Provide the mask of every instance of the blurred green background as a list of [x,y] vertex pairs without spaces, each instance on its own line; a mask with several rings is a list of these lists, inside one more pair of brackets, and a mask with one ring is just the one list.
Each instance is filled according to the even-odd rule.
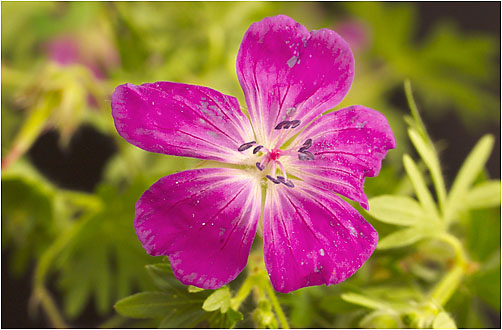
[[[394,192],[405,185],[401,160],[404,152],[416,155],[408,140],[403,116],[409,113],[403,89],[403,79],[410,79],[427,127],[439,150],[447,185],[451,183],[467,154],[482,135],[490,132],[496,139],[484,178],[500,178],[500,2],[397,3],[337,2],[174,2],[2,2],[2,143],[2,327],[44,327],[52,325],[38,307],[50,295],[70,325],[81,327],[143,325],[115,318],[112,306],[119,298],[153,287],[143,266],[159,260],[146,255],[136,238],[132,225],[135,203],[143,191],[161,177],[194,166],[196,160],[150,154],[128,144],[116,134],[110,113],[110,98],[115,86],[127,82],[136,84],[164,80],[203,85],[234,96],[244,105],[244,99],[235,75],[235,60],[242,37],[249,25],[267,16],[286,14],[310,29],[331,28],[343,36],[352,47],[356,60],[356,72],[352,88],[340,107],[359,103],[386,114],[396,136],[398,147],[388,155],[380,176],[366,181],[365,188],[369,197]],[[447,307],[461,327],[500,327],[500,208],[476,211],[465,215],[458,229],[471,257],[482,268],[465,281]],[[345,287],[305,289],[283,298],[290,312],[292,325],[298,327],[390,327],[385,318],[359,323],[365,310],[341,301],[339,295]],[[421,275],[413,266],[419,255],[401,249],[374,254],[380,273],[361,272],[347,283],[349,287],[383,283],[400,275],[413,282],[433,281],[435,274]]]

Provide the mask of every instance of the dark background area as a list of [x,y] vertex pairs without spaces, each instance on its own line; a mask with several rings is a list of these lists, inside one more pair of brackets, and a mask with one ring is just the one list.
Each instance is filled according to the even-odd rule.
[[[73,138],[67,152],[63,152],[57,145],[57,132],[51,131],[40,137],[30,150],[28,157],[44,175],[61,187],[91,192],[100,180],[103,167],[116,150],[112,137],[104,135],[85,125],[79,129]],[[500,179],[500,127],[495,122],[482,132],[468,131],[452,109],[440,119],[429,118],[423,113],[425,122],[433,139],[437,141],[448,141],[449,143],[441,153],[442,162],[445,172],[445,176],[450,183],[469,151],[483,134],[490,133],[496,136],[494,150],[488,162],[488,169],[491,177]],[[429,2],[416,4],[420,12],[418,38],[428,33],[433,25],[443,19],[453,20],[463,31],[470,32],[474,31],[488,33],[497,36],[500,45],[500,2]],[[31,283],[32,271],[22,278],[12,278],[8,271],[9,265],[9,251],[2,251],[2,328],[43,328],[49,325],[40,311],[37,318],[28,317],[28,302],[31,292]],[[80,318],[71,323],[78,327],[95,327],[101,318],[94,312],[93,306],[88,306]],[[403,90],[398,90],[394,99],[396,104],[403,109],[408,109]],[[492,89],[500,94],[500,57],[498,66],[493,68],[499,75],[497,86]],[[500,315],[495,315],[493,321],[500,326]],[[420,108],[420,97],[416,98]]]

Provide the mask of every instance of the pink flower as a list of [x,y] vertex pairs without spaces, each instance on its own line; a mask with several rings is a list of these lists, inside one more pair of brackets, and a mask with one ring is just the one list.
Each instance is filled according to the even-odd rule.
[[98,79],[103,80],[107,75],[108,71],[112,69],[118,65],[120,61],[119,55],[117,51],[109,41],[106,35],[91,32],[83,35],[75,34],[66,34],[55,37],[48,41],[45,46],[48,57],[53,61],[64,67],[76,64],[80,64],[86,66],[94,75]]
[[360,52],[368,49],[371,43],[371,37],[370,30],[367,25],[363,22],[355,19],[348,19],[338,23],[335,27],[338,32],[349,44],[356,52]]
[[291,18],[280,15],[252,24],[244,36],[237,58],[237,74],[245,95],[250,118],[241,112],[237,99],[206,87],[169,82],[150,83],[139,86],[125,84],[117,87],[112,98],[112,112],[118,133],[129,142],[147,151],[204,159],[221,162],[221,167],[188,170],[162,178],[143,194],[136,205],[135,226],[138,237],[149,255],[168,255],[175,275],[182,283],[214,290],[236,278],[245,266],[258,226],[263,235],[265,264],[276,291],[287,292],[306,286],[339,283],[354,274],[370,256],[378,241],[377,233],[354,208],[335,194],[340,194],[368,207],[363,185],[365,177],[377,175],[387,150],[395,147],[395,140],[385,117],[376,111],[362,106],[353,106],[322,116],[324,112],[336,106],[349,90],[354,75],[354,60],[349,46],[339,35],[328,29],[310,32]]

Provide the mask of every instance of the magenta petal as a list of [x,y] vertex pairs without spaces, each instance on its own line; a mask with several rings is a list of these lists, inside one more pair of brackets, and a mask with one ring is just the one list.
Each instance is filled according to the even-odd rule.
[[283,186],[272,186],[268,191],[264,213],[264,226],[263,230],[265,261],[273,286],[277,291],[286,293],[303,287],[324,284],[328,285],[338,283],[353,275],[371,255],[377,245],[378,237],[377,233],[353,207],[335,195],[318,190],[314,190],[304,183],[299,182],[294,189]]
[[336,32],[326,29],[309,32],[306,28],[287,16],[281,15],[273,17],[269,17],[251,25],[244,37],[238,53],[237,62],[237,74],[245,95],[251,120],[260,141],[270,141],[275,133],[273,129],[282,120],[300,120],[303,126],[323,112],[336,106],[343,98],[350,88],[354,73],[354,58],[348,45]]
[[139,86],[128,84],[118,86],[112,96],[112,112],[117,130],[121,136],[129,142],[145,150],[166,154],[207,159],[239,164],[245,159],[245,155],[236,150],[244,143],[254,140],[254,135],[248,119],[241,112],[237,99],[223,94],[209,88],[198,86],[168,82],[158,82]]
[[373,177],[379,173],[382,161],[389,149],[395,148],[395,140],[391,129],[385,117],[379,112],[362,106],[356,105],[320,117],[298,136],[296,140],[299,144],[308,139],[312,139],[312,147],[308,150],[315,155],[315,161],[303,161],[295,159],[288,163],[288,168],[294,174],[313,186],[336,192],[360,203],[363,208],[368,208],[367,198],[363,190],[364,181],[365,177]]
[[241,170],[217,168],[208,168],[181,172],[162,178],[143,194],[136,205],[136,212],[134,225],[139,239],[148,253],[152,255],[168,255],[175,275],[182,283],[208,289],[216,289],[236,278],[245,266],[255,234],[261,205],[261,192],[259,182]]

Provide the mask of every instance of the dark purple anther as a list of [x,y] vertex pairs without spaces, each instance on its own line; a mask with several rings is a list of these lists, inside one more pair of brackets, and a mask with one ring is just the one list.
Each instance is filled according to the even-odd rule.
[[302,151],[298,153],[298,158],[303,161],[310,160],[314,160],[315,158],[315,157],[311,152],[307,151]]
[[278,123],[274,129],[278,130],[284,128],[285,125],[289,125],[289,121],[283,121],[279,123]]
[[287,182],[283,176],[277,176],[277,182],[278,180],[281,184],[282,183],[288,187],[293,188],[294,186],[293,182],[291,180],[287,180]]
[[260,149],[264,148],[262,147],[264,146],[260,145],[258,146],[253,149],[253,154],[255,154],[260,151]]
[[282,183],[288,187],[293,188],[295,187],[295,186],[291,180],[288,180],[285,182]]
[[276,125],[275,128],[276,130],[283,129],[295,128],[299,126],[301,122],[299,121],[301,120],[294,120],[292,121],[283,121]]
[[266,175],[266,179],[267,178],[275,184],[277,184],[281,183],[280,181],[274,178],[269,175]]
[[291,126],[291,128],[295,128],[299,126],[301,122],[300,120],[294,120],[290,122]]
[[246,150],[250,148],[255,144],[256,144],[256,141],[250,141],[252,142],[248,142],[241,145],[237,150],[241,152]]
[[264,167],[258,162],[257,161],[256,166],[260,171],[263,171]]

